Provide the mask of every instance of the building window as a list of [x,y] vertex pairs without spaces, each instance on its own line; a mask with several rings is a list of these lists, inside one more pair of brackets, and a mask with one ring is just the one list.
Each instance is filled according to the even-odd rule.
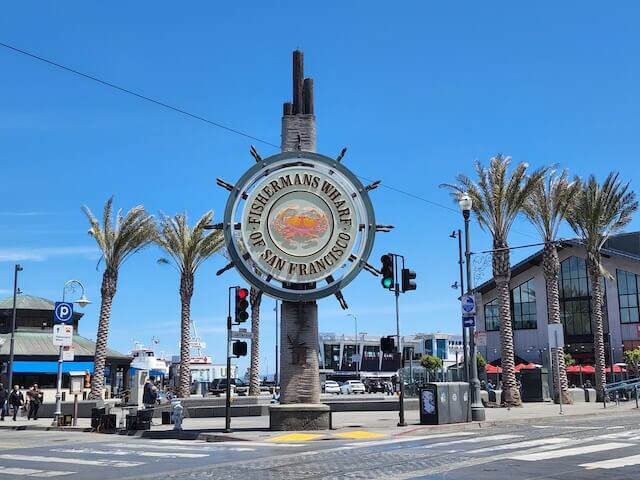
[[591,322],[591,308],[590,304],[591,292],[590,284],[588,276],[586,260],[584,258],[572,256],[561,262],[561,268],[559,278],[560,299],[561,319],[564,325],[565,331],[568,336],[592,335]]
[[617,270],[617,278],[620,314],[621,323],[636,323],[640,322],[639,314],[640,292],[640,275],[620,270]]
[[338,370],[340,369],[340,344],[324,344],[324,367],[329,369]]
[[445,339],[436,339],[436,356],[441,359],[446,359],[446,348],[447,340]]
[[536,305],[536,301],[534,283],[533,278],[511,290],[511,311],[513,327],[514,330],[525,329],[537,329]]
[[433,355],[433,346],[432,339],[429,339],[425,340],[425,355]]
[[500,323],[498,308],[498,300],[497,298],[484,305],[485,327],[486,331],[499,331]]

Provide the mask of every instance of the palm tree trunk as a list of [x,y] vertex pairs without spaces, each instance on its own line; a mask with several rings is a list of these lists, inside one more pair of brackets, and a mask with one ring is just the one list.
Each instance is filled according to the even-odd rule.
[[181,398],[189,398],[191,393],[190,355],[190,304],[193,293],[194,285],[194,274],[187,272],[182,272],[180,286],[181,308],[181,331],[179,381],[178,396]]
[[503,406],[521,406],[521,396],[517,385],[514,356],[514,347],[511,314],[509,281],[511,276],[510,255],[506,241],[494,240],[494,250],[492,261],[493,273],[497,288],[500,323],[501,355],[501,362],[503,377]]
[[599,253],[595,254],[588,253],[588,267],[591,284],[592,325],[594,339],[594,343],[596,394],[598,400],[602,400],[604,395],[603,387],[606,382],[604,337],[603,320],[603,296],[602,287],[600,281],[601,277],[600,268],[600,257]]
[[[547,298],[548,314],[548,322],[551,324],[561,324],[560,314],[559,293],[558,277],[560,269],[560,264],[555,243],[546,243],[544,248],[543,259],[543,270],[545,278]],[[568,383],[563,348],[552,349],[553,366],[551,366],[552,370],[549,374],[552,375],[554,386],[553,398],[557,401],[561,392],[564,405],[574,403],[568,392]],[[556,373],[559,371],[559,385]]]
[[260,308],[262,295],[261,291],[252,286],[250,290],[251,320],[251,330],[252,334],[251,347],[250,370],[250,375],[249,396],[260,396],[260,374],[259,370],[260,362],[259,334],[260,324]]
[[94,358],[94,373],[91,382],[91,390],[89,395],[89,399],[97,400],[103,398],[104,382],[104,373],[106,360],[108,336],[112,302],[116,292],[117,284],[118,272],[116,268],[107,267],[103,274],[101,289],[101,302],[99,322],[96,338],[96,346]]

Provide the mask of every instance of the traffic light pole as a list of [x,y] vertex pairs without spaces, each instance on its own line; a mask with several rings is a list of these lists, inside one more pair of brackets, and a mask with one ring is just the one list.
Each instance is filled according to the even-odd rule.
[[403,269],[404,267],[404,257],[393,254],[394,264],[394,284],[395,296],[396,318],[397,340],[400,364],[398,372],[399,388],[399,421],[397,426],[402,427],[406,426],[404,407],[404,381],[400,372],[403,366],[403,347],[400,334],[400,321],[399,306],[400,288],[398,280],[398,257],[402,257]]
[[234,286],[235,287],[229,287],[228,298],[227,334],[227,348],[226,379],[226,391],[225,414],[225,426],[224,433],[231,433],[231,419],[230,415],[231,401],[231,344],[232,328],[231,305],[231,291],[237,291],[238,287]]

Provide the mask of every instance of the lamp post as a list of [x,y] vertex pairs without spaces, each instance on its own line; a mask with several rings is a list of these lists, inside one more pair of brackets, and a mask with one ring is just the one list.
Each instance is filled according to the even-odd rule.
[[[449,238],[458,238],[458,248],[459,260],[458,258],[460,281],[459,287],[460,289],[460,299],[465,292],[464,285],[464,280],[463,267],[464,263],[463,258],[462,233],[460,229],[453,231]],[[463,340],[463,359],[464,363],[463,376],[463,382],[469,382],[469,365],[468,350],[467,329],[463,324],[462,328]],[[458,376],[459,378],[459,371]]]
[[16,324],[16,305],[18,290],[17,281],[18,283],[18,273],[24,269],[17,263],[14,268],[14,283],[13,296],[12,319],[12,323],[10,339],[10,351],[8,371],[8,388],[10,391],[13,387],[13,375],[14,353],[14,347]]
[[[54,419],[52,425],[57,426],[59,422],[59,418],[62,414],[61,409],[62,370],[63,359],[63,347],[59,346],[59,353],[57,373],[56,396],[55,395],[56,405],[54,413]],[[64,302],[66,297],[66,292],[69,287],[73,290],[74,285],[80,287],[81,291],[81,295],[79,299],[74,302],[83,308],[92,302],[86,298],[83,284],[77,280],[69,280],[64,284],[63,289],[62,301]]]
[[[480,383],[478,377],[478,372],[475,347],[475,340],[474,336],[475,330],[475,326],[469,328],[469,332],[468,336],[470,348],[469,357],[471,372],[470,386],[471,388],[471,417],[473,421],[481,421],[485,420],[485,411],[481,401]],[[465,230],[465,249],[467,290],[467,294],[471,295],[473,291],[472,282],[471,261],[470,238],[469,226],[470,222],[470,215],[472,207],[472,198],[465,192],[459,197],[459,206],[463,214]]]
[[360,371],[360,365],[361,365],[358,346],[358,336],[357,317],[354,315],[350,313],[346,315],[349,316],[353,318],[354,319],[355,329],[355,352],[357,356],[358,354],[358,361],[353,363],[356,363],[356,371]]

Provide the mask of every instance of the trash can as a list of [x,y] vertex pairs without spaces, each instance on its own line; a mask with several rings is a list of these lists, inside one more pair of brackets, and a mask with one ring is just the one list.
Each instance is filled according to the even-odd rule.
[[172,424],[172,415],[170,411],[163,411],[161,412],[162,418],[162,424],[165,425]]
[[427,384],[420,388],[419,394],[420,408],[420,423],[427,425],[437,425],[455,423],[463,423],[469,421],[470,416],[468,415],[470,399],[469,386],[466,382],[440,382]]
[[91,411],[91,428],[96,429],[100,426],[101,420],[100,420],[102,416],[106,413],[106,409],[104,408],[92,408]]
[[107,431],[111,432],[115,432],[117,425],[116,415],[114,414],[106,414],[101,417],[102,426],[101,424],[101,427],[103,432]]
[[138,419],[137,415],[133,414],[129,414],[127,415],[126,416],[126,430],[130,431],[134,431],[138,429]]
[[449,396],[449,423],[463,423],[470,420],[470,397],[469,384],[465,382],[448,382]]
[[151,422],[153,415],[154,410],[150,409],[146,410],[138,410],[137,415],[137,430],[150,430]]

